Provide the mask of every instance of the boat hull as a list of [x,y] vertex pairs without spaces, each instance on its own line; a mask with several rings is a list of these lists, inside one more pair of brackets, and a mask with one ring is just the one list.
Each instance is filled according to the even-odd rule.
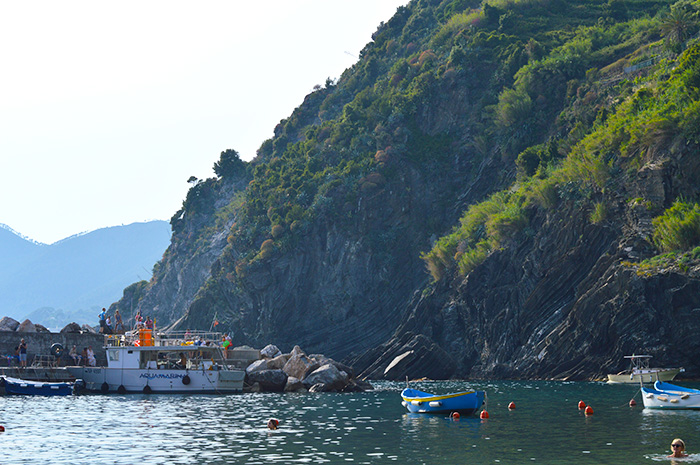
[[652,409],[675,410],[700,410],[700,390],[691,389],[678,386],[668,383],[656,381],[654,389],[648,388],[642,388],[642,397],[645,408]]
[[462,414],[469,415],[476,413],[484,403],[485,397],[485,391],[470,391],[440,395],[434,395],[413,389],[407,388],[402,393],[403,404],[410,413],[418,413],[448,414],[454,412],[458,412]]
[[128,393],[233,393],[242,391],[245,372],[236,370],[187,370],[165,369],[154,370],[142,369],[129,369],[98,367],[66,367],[74,377],[83,379],[87,390],[91,392],[110,393],[108,392]]
[[72,395],[74,391],[74,383],[62,382],[39,382],[5,377],[3,380],[6,395],[20,395],[43,396],[63,396]]
[[653,382],[658,380],[663,381],[671,381],[681,372],[681,368],[671,368],[669,369],[650,369],[648,373],[644,371],[631,375],[630,373],[622,374],[607,374],[608,378],[607,382],[611,384],[638,384],[646,382]]

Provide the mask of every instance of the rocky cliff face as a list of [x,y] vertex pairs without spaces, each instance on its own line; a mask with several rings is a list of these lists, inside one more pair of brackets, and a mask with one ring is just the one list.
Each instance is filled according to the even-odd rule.
[[[190,193],[191,197],[185,202],[182,209],[176,213],[172,222],[174,229],[171,242],[162,259],[154,269],[154,275],[150,283],[143,282],[134,284],[125,290],[122,299],[110,306],[110,313],[118,308],[128,326],[133,323],[133,317],[139,310],[144,317],[149,316],[156,319],[158,326],[167,327],[182,317],[197,293],[210,276],[212,266],[220,256],[227,243],[228,230],[236,219],[234,213],[226,213],[226,207],[231,203],[233,198],[244,190],[248,178],[244,176],[225,180],[217,180],[213,179],[202,181]],[[206,203],[206,208],[197,208],[196,203]]]
[[[595,379],[628,367],[624,355],[644,353],[653,355],[657,366],[684,366],[687,377],[700,377],[699,342],[694,336],[700,328],[700,263],[690,263],[688,269],[682,270],[677,266],[647,271],[631,262],[656,254],[650,242],[652,210],[624,200],[626,196],[619,192],[617,210],[610,213],[608,221],[597,225],[591,224],[586,213],[570,203],[560,210],[547,214],[533,212],[532,234],[525,234],[503,249],[494,253],[464,279],[450,284],[442,283],[422,295],[416,295],[409,306],[410,310],[392,340],[350,361],[365,377],[396,379],[434,374],[436,365],[442,367],[435,377]],[[655,163],[630,185],[630,190],[667,205],[686,187],[684,181],[672,174],[677,162],[666,159],[665,163]],[[430,356],[414,351],[417,335],[426,338],[421,346],[436,345],[448,353]],[[391,367],[400,358],[405,369],[397,371]]]
[[429,229],[425,226],[454,220],[452,209],[438,209],[435,205],[450,205],[456,200],[454,192],[460,192],[458,170],[469,170],[471,166],[460,167],[456,162],[454,171],[422,170],[406,159],[396,161],[396,176],[364,191],[356,204],[343,204],[341,212],[328,211],[326,219],[313,223],[289,250],[279,251],[243,270],[233,281],[230,274],[214,270],[217,292],[201,292],[177,327],[209,327],[212,317],[211,304],[216,303],[218,317],[226,331],[231,331],[236,343],[260,347],[272,340],[285,351],[298,344],[313,352],[322,352],[336,359],[380,344],[391,336],[405,310],[406,297],[428,281],[419,253],[430,246]]
[[[151,283],[133,287],[119,305],[132,312],[138,309],[177,329],[216,327],[232,334],[234,343],[260,347],[273,342],[286,352],[296,345],[346,361],[371,378],[401,379],[405,377],[588,378],[623,369],[623,355],[647,352],[663,365],[685,365],[691,375],[700,374],[693,358],[698,263],[648,269],[635,263],[658,253],[650,242],[653,219],[681,195],[698,198],[698,128],[683,125],[680,110],[669,118],[665,108],[637,124],[645,129],[632,134],[624,124],[664,99],[654,96],[669,86],[670,66],[649,79],[621,73],[627,63],[657,59],[658,19],[650,19],[665,2],[628,2],[625,18],[609,17],[605,2],[540,4],[513,2],[500,8],[467,2],[414,1],[378,30],[359,61],[340,80],[310,94],[259,151],[235,181],[225,176],[195,184],[173,221],[173,242]],[[434,274],[445,278],[432,284],[420,256],[461,224],[462,211],[497,192],[522,201],[490,223],[484,220],[470,237],[443,249]],[[556,199],[548,206],[535,204],[518,187],[546,181]],[[469,272],[449,268],[482,243],[488,244]],[[554,172],[573,158],[569,174],[554,179]],[[495,225],[508,230],[496,240],[487,230]],[[607,215],[591,216],[595,202],[606,207]],[[608,130],[596,140],[586,139],[601,128]],[[698,106],[682,110],[699,119]]]

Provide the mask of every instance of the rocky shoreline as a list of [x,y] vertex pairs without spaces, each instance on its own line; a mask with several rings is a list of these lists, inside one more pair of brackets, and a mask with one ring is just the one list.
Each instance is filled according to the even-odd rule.
[[290,353],[284,354],[274,345],[269,345],[261,350],[261,359],[250,364],[246,369],[246,375],[244,391],[249,392],[360,392],[373,389],[370,383],[356,378],[354,370],[350,367],[320,354],[307,355],[299,346],[295,346]]
[[[246,371],[244,386],[244,392],[360,392],[373,388],[368,382],[357,379],[353,368],[320,354],[307,355],[299,346],[295,346],[291,352],[283,354],[276,345],[268,345],[260,351],[260,358],[256,360],[226,360],[236,364]],[[89,345],[93,346],[99,364],[106,364],[104,353],[102,337],[95,329],[86,325],[82,327],[75,323],[70,323],[58,333],[53,333],[41,325],[27,320],[21,323],[9,317],[5,317],[0,320],[0,347],[4,353],[11,354],[20,337],[27,338],[29,345],[30,364],[34,355],[48,354],[52,343],[61,343],[64,347]],[[240,349],[251,349],[246,347],[229,350],[234,354]],[[56,359],[57,366],[61,366],[61,360]]]

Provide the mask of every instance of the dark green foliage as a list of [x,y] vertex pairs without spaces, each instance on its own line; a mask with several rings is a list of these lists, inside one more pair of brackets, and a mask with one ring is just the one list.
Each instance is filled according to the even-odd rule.
[[239,155],[235,150],[229,149],[220,153],[220,160],[214,164],[214,171],[216,175],[222,178],[227,177],[225,178],[239,176],[245,173],[246,169],[246,165],[244,161],[240,159]]
[[505,14],[505,11],[497,7],[492,5],[489,3],[485,3],[483,8],[484,10],[484,15],[486,24],[490,26],[494,26],[498,25],[501,15]]
[[700,205],[680,201],[676,201],[673,205],[660,216],[654,219],[653,222],[655,228],[653,238],[654,242],[660,251],[668,252],[673,251],[686,251],[700,244]]
[[672,50],[677,53],[681,51],[683,42],[689,38],[697,29],[697,13],[696,9],[692,4],[684,2],[681,2],[670,9],[672,10],[665,16],[661,25],[662,32],[665,38],[667,46]]
[[532,108],[532,100],[526,92],[510,89],[506,89],[499,95],[499,99],[496,111],[496,121],[502,126],[508,128],[523,124],[530,115]]
[[518,168],[518,172],[521,177],[528,177],[534,175],[540,164],[540,148],[536,146],[529,147],[519,154],[516,160],[516,165]]
[[[467,274],[505,241],[517,239],[528,223],[529,207],[552,208],[562,202],[588,210],[591,223],[598,224],[611,220],[606,194],[624,189],[621,184],[647,161],[700,141],[700,106],[698,88],[700,81],[700,48],[684,35],[679,38],[688,49],[678,60],[678,66],[671,72],[674,63],[667,64],[653,54],[664,50],[647,48],[650,41],[656,40],[667,16],[661,15],[654,19],[639,16],[640,9],[662,7],[662,3],[610,1],[598,6],[609,19],[568,32],[558,31],[559,44],[552,40],[556,35],[540,35],[526,40],[521,52],[527,61],[518,60],[518,41],[508,36],[477,32],[471,41],[482,49],[499,49],[503,72],[514,64],[519,67],[510,86],[505,78],[500,81],[505,84],[494,97],[492,136],[502,151],[519,150],[515,162],[520,182],[508,191],[469,209],[453,233],[440,239],[423,257],[434,279]],[[685,250],[700,243],[698,206],[683,208],[677,205],[655,220],[655,243],[663,250]],[[642,65],[650,70],[632,86],[625,80],[610,81],[611,69],[621,73],[629,52],[644,53]],[[489,10],[488,24],[495,30],[494,17],[499,16],[500,30],[505,30],[505,16],[510,13],[524,15],[515,3],[506,13],[503,2]],[[685,30],[696,28],[695,10],[698,2],[679,2],[670,11],[683,10],[691,13],[677,18],[689,21]],[[468,61],[469,47],[450,54],[452,64]],[[526,28],[523,23],[508,26]],[[574,18],[578,12],[568,11]]]
[[544,168],[549,164],[561,158],[558,151],[558,142],[551,138],[547,143],[543,144],[535,145],[529,147],[519,154],[516,160],[516,164],[520,178],[534,176],[540,167]]
[[605,8],[605,15],[616,21],[623,21],[627,19],[627,8],[624,0],[609,0]]

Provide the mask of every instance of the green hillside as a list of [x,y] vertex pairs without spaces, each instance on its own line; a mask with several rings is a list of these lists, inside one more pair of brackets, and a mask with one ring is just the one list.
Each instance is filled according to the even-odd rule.
[[[466,298],[460,289],[462,280],[495,264],[503,251],[534,250],[537,238],[555,226],[570,235],[591,226],[602,242],[595,246],[581,242],[575,248],[590,248],[591,263],[563,294],[563,305],[571,306],[599,277],[593,266],[599,256],[614,256],[613,243],[634,250],[623,265],[635,272],[653,274],[674,265],[681,273],[698,260],[700,240],[698,196],[699,90],[698,1],[611,0],[603,1],[532,0],[512,1],[414,0],[378,28],[356,64],[336,80],[317,87],[260,148],[254,161],[243,163],[234,151],[224,152],[215,167],[216,178],[194,182],[181,211],[173,217],[174,241],[150,284],[133,297],[142,309],[179,326],[207,326],[215,317],[238,343],[304,344],[334,356],[345,356],[378,346],[414,317],[420,295],[434,299],[430,318],[438,318],[443,307]],[[197,285],[183,289],[183,268],[199,269]],[[475,360],[443,343],[442,347],[464,367]],[[440,344],[444,337],[434,320],[424,333]],[[524,292],[522,285],[512,282],[513,292]],[[525,306],[527,296],[512,305]],[[550,255],[534,266],[544,267]],[[119,304],[131,309],[133,300]]]
[[[639,76],[618,79],[624,68],[672,51],[660,38],[669,11],[667,1],[594,2],[534,1],[479,3],[462,1],[446,2],[418,2],[399,10],[395,17],[380,27],[362,53],[360,62],[342,76],[338,83],[326,82],[326,87],[311,94],[289,119],[282,121],[275,131],[277,137],[264,143],[252,165],[253,179],[248,189],[243,234],[234,232],[230,242],[249,251],[239,265],[245,267],[277,250],[292,246],[295,236],[322,214],[330,213],[342,221],[362,193],[376,189],[398,173],[392,162],[405,160],[430,169],[448,169],[454,145],[467,145],[472,164],[487,156],[500,156],[502,176],[511,177],[516,168],[526,177],[539,170],[537,178],[549,178],[554,167],[576,147],[576,154],[549,183],[536,181],[520,190],[499,208],[500,219],[490,216],[492,229],[490,237],[507,234],[511,224],[517,228],[525,225],[519,213],[525,206],[521,199],[527,190],[538,192],[552,183],[565,183],[577,175],[575,158],[590,175],[606,176],[595,172],[599,159],[585,159],[587,142],[577,145],[582,137],[592,132],[640,86]],[[452,95],[456,86],[464,104],[454,108],[442,97]],[[628,116],[629,112],[616,117],[618,126]],[[695,25],[695,13],[687,17]],[[445,254],[438,248],[432,254]],[[695,9],[691,4],[679,8]]]

